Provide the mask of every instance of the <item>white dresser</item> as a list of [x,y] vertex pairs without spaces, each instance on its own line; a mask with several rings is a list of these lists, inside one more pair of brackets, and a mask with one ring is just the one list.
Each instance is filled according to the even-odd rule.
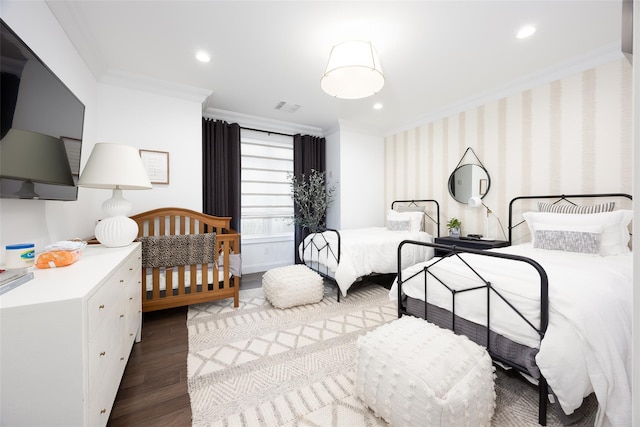
[[142,316],[141,303],[141,251],[139,242],[122,248],[107,248],[100,245],[90,245],[85,248],[80,259],[71,266],[45,270],[34,269],[35,278],[0,296],[0,426],[104,426],[107,422],[134,340],[139,340]]

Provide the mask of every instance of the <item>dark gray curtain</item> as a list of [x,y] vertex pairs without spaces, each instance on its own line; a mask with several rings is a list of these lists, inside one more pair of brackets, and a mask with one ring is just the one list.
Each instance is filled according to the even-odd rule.
[[229,124],[223,121],[202,118],[202,134],[203,142],[202,146],[203,160],[203,212],[210,215],[232,217],[231,228],[240,232],[241,198],[241,172],[240,127],[237,123]]
[[[301,179],[302,174],[308,176],[312,169],[321,172],[326,171],[326,145],[325,138],[321,138],[308,135],[302,135],[298,134],[294,136],[294,148],[293,152],[294,166],[294,174],[297,179]],[[303,230],[301,226],[295,225],[295,264],[303,263],[299,256],[298,248],[308,233],[308,230]]]

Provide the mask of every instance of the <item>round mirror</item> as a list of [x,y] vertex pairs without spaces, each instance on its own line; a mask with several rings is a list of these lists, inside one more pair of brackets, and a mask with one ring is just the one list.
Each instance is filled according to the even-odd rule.
[[485,168],[476,164],[465,164],[456,168],[449,177],[448,186],[450,194],[456,201],[466,204],[471,197],[475,196],[484,198],[490,187],[490,180],[489,175]]

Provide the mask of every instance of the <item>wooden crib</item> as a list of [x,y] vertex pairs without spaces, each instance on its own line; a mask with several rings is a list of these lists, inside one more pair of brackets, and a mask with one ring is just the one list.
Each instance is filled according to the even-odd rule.
[[234,298],[234,307],[238,307],[239,301],[240,273],[240,234],[230,228],[231,217],[217,217],[182,208],[168,207],[144,212],[130,217],[138,224],[140,240],[149,242],[148,236],[181,236],[205,233],[215,233],[215,238],[209,239],[215,242],[215,257],[208,262],[188,265],[146,266],[143,256],[142,281],[142,300],[143,312],[152,311],[229,298]]

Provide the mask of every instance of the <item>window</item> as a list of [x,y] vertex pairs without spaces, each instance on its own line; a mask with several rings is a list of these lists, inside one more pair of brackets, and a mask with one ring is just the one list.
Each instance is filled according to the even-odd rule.
[[293,202],[290,192],[290,177],[293,172],[293,137],[242,129],[241,134],[241,159],[242,163],[241,180],[241,228],[243,237],[267,237],[289,235],[293,235],[294,227],[292,222],[293,212]]

